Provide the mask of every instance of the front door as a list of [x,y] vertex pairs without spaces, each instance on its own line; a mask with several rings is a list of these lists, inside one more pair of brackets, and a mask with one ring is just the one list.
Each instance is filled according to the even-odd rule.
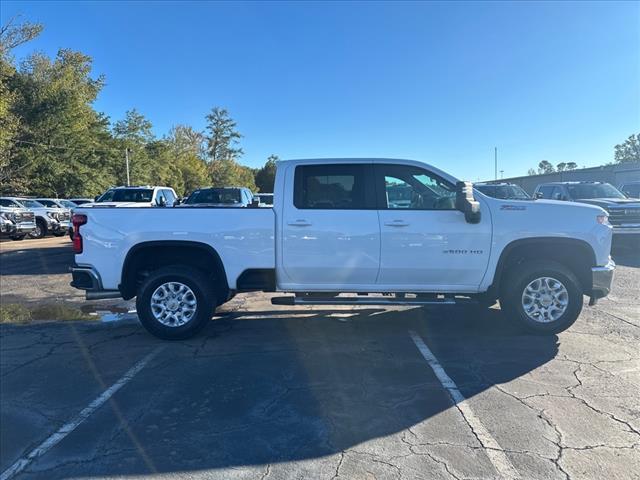
[[476,291],[484,275],[489,257],[491,242],[491,216],[485,211],[479,224],[466,223],[463,213],[455,209],[455,186],[429,171],[416,166],[385,164],[376,164],[375,169],[381,236],[381,263],[378,283],[383,290],[418,291]]
[[329,289],[347,291],[374,285],[378,274],[380,254],[380,232],[373,188],[372,163],[362,163],[346,164],[334,164],[312,165],[295,165],[295,172],[287,172],[294,177],[292,198],[286,200],[282,220],[282,237],[281,260],[283,275],[278,278],[279,288],[303,291]]

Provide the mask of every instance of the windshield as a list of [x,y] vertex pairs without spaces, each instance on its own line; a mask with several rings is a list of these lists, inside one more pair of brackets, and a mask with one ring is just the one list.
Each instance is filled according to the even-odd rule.
[[20,199],[19,202],[23,205],[28,208],[44,208],[43,204],[37,201],[29,199]]
[[607,183],[601,184],[585,184],[567,185],[568,190],[571,198],[576,199],[608,198],[617,198],[621,199],[626,198],[621,192],[611,185]]
[[198,190],[192,193],[185,203],[188,204],[200,204],[204,203],[219,204],[236,204],[241,202],[240,189],[205,189],[203,190]]
[[74,208],[78,206],[77,204],[69,200],[66,200],[62,199],[64,200],[59,200],[59,202],[63,207],[68,208]]
[[113,189],[108,191],[99,198],[96,202],[136,202],[134,203],[151,202],[153,195],[153,189],[145,189],[141,188],[137,189],[131,188],[125,189]]
[[480,185],[475,187],[483,193],[494,198],[503,199],[519,199],[523,200],[532,198],[518,185]]
[[39,199],[38,202],[48,207],[56,208],[60,207],[54,201],[45,199]]

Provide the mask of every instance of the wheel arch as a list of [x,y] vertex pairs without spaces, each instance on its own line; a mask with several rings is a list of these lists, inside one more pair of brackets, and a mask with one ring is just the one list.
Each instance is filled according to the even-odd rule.
[[535,259],[556,261],[564,265],[574,273],[580,282],[584,294],[590,295],[592,287],[591,267],[596,266],[596,254],[589,243],[581,239],[557,237],[538,237],[536,238],[527,238],[515,240],[506,245],[502,251],[496,266],[496,271],[491,285],[488,291],[497,298],[500,294],[501,283],[509,269],[526,260]]
[[225,302],[229,294],[229,288],[225,268],[220,256],[212,246],[202,242],[183,240],[162,240],[160,241],[146,241],[135,245],[126,253],[121,275],[121,282],[118,287],[124,299],[134,298],[142,275],[143,279],[146,272],[170,265],[186,265],[194,267],[207,275],[215,286],[219,301]]

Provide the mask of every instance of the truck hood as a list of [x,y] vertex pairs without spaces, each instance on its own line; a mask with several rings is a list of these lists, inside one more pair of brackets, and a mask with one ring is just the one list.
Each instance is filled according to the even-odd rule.
[[607,209],[613,207],[631,207],[640,208],[640,200],[636,199],[631,199],[627,198],[623,199],[613,198],[594,198],[592,199],[578,199],[575,201],[582,203],[594,205]]

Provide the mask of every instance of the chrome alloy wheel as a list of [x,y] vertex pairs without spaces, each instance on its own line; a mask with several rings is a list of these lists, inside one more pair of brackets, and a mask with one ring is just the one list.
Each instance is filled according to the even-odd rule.
[[184,325],[194,318],[197,307],[197,300],[195,295],[191,289],[186,285],[179,282],[169,282],[159,285],[150,298],[151,310],[155,319],[166,326],[173,327],[178,327]]
[[564,314],[568,307],[569,299],[569,295],[565,286],[557,279],[550,277],[541,277],[533,280],[526,287],[522,295],[522,307],[529,318],[537,322],[546,323],[558,320]]

